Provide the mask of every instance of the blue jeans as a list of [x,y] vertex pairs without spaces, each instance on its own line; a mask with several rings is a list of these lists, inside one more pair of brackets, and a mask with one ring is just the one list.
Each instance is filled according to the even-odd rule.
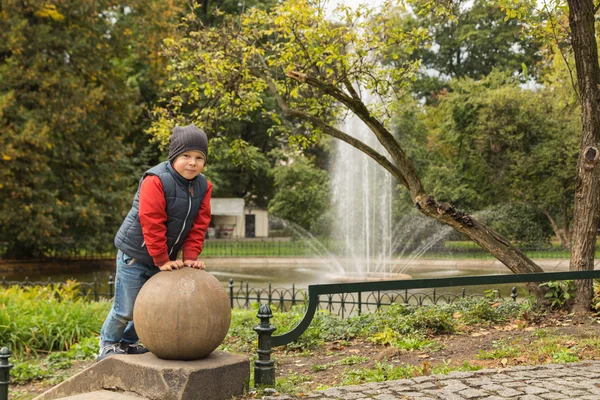
[[118,250],[116,261],[117,266],[115,282],[115,292],[113,305],[102,327],[101,332],[100,347],[111,344],[118,343],[131,344],[136,343],[139,339],[135,331],[133,320],[133,310],[135,301],[140,290],[147,280],[160,271],[157,267],[139,262],[135,259]]

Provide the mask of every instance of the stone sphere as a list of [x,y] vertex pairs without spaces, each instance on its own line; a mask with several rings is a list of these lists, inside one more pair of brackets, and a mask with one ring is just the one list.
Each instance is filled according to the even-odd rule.
[[160,272],[148,280],[141,289],[135,303],[133,317],[136,331],[142,343],[159,358],[173,360],[194,360],[206,357],[221,344],[229,329],[231,318],[231,311],[229,298],[224,288],[217,279],[205,271],[186,267],[178,270]]

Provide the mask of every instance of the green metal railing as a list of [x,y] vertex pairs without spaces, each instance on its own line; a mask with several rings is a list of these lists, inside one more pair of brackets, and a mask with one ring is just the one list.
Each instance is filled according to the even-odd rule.
[[278,336],[271,335],[277,329],[269,323],[273,315],[268,304],[262,304],[257,315],[261,323],[254,328],[258,335],[258,358],[255,362],[255,385],[275,386],[275,370],[274,361],[270,358],[272,351],[272,347],[282,346],[297,340],[305,331],[312,321],[320,301],[320,296],[344,293],[361,293],[373,291],[384,291],[463,286],[498,284],[542,282],[600,278],[600,270],[580,271],[546,273],[472,276],[466,277],[404,280],[312,285],[308,285],[308,302],[305,314],[297,326],[290,331]]

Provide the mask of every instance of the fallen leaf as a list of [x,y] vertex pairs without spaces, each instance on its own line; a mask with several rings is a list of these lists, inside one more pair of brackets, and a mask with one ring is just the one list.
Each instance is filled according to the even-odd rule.
[[508,363],[508,360],[505,358],[501,360],[501,363],[503,367],[506,367]]

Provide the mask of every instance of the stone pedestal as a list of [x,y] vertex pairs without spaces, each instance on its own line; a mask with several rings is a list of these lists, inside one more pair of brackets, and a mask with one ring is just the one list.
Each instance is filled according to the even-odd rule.
[[37,397],[36,400],[45,400],[58,399],[76,395],[107,390],[119,393],[135,395],[148,400],[188,400],[205,399],[224,400],[243,393],[248,389],[250,369],[249,361],[246,357],[216,350],[204,359],[192,361],[173,361],[159,359],[151,353],[140,355],[121,355],[111,356],[95,364]]

